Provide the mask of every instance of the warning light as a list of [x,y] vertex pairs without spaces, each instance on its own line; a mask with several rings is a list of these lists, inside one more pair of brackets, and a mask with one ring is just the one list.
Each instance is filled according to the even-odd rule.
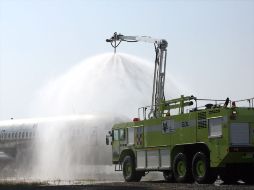
[[137,122],[141,120],[138,118],[133,118],[133,122]]

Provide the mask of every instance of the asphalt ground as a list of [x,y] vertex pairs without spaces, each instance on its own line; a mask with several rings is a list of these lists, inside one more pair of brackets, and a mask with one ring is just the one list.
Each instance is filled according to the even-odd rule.
[[167,183],[164,181],[155,181],[149,182],[149,181],[143,182],[128,183],[124,182],[113,182],[86,184],[64,185],[57,185],[38,183],[0,183],[0,190],[56,190],[186,190],[193,190],[191,189],[200,190],[249,190],[254,189],[254,185],[252,186],[242,184],[230,185],[225,185],[221,183],[217,183],[210,185],[202,185],[194,183],[192,184]]

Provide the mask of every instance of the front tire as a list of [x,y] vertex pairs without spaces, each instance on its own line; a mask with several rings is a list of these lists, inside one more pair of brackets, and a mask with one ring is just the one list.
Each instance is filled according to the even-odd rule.
[[143,175],[143,173],[141,172],[137,172],[135,168],[135,164],[134,161],[131,156],[126,156],[123,161],[123,176],[126,182],[136,182],[140,181]]
[[189,162],[188,164],[187,158],[184,153],[179,153],[175,156],[173,164],[173,174],[176,181],[177,182],[182,183],[191,182],[191,178],[190,171]]
[[195,181],[200,184],[210,184],[214,183],[217,177],[211,170],[208,157],[207,156],[207,155],[202,152],[197,152],[194,156],[192,162],[192,174]]

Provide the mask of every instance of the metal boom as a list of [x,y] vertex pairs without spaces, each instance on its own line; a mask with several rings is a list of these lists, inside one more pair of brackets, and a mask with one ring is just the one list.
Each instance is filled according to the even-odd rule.
[[164,92],[165,76],[166,68],[167,46],[168,44],[166,40],[162,39],[157,39],[146,36],[125,36],[121,34],[117,34],[116,31],[113,36],[109,39],[106,39],[106,42],[110,42],[113,48],[114,48],[114,52],[116,53],[116,49],[122,41],[131,42],[136,42],[140,41],[154,44],[155,50],[156,55],[155,60],[154,76],[153,83],[153,90],[152,97],[151,110],[149,114],[148,115],[149,118],[154,117],[161,117],[163,113],[163,109],[161,109],[162,106],[165,100]]

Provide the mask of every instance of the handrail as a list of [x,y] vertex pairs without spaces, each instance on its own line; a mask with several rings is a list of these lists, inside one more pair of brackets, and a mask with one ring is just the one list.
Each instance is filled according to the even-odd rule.
[[254,108],[254,97],[252,98],[247,99],[243,99],[239,100],[233,102],[237,103],[240,102],[245,102],[246,100],[249,104],[249,107],[252,108]]
[[[201,101],[214,102],[214,104],[211,104],[211,107],[215,108],[226,107],[225,105],[225,101],[227,100],[215,99],[200,99],[196,98],[194,99],[196,103],[196,104],[193,105],[191,109],[186,109],[187,112],[194,111],[192,110],[197,110],[205,108],[206,108],[208,107],[206,106],[210,104],[202,105],[203,106],[198,106],[198,103],[196,102]],[[138,116],[141,120],[143,118],[140,118],[142,112],[142,116],[145,121],[147,118],[147,112],[148,114],[150,109],[151,111],[151,106],[146,106],[138,108]],[[254,108],[254,96],[253,98],[243,99],[234,101],[230,100],[229,101],[229,107],[232,107],[232,103],[234,102],[237,103],[247,101],[249,103],[249,107],[252,108]],[[173,109],[170,110],[176,110],[177,108]],[[165,115],[167,114],[165,113],[164,113]],[[154,106],[156,106],[155,104]]]

